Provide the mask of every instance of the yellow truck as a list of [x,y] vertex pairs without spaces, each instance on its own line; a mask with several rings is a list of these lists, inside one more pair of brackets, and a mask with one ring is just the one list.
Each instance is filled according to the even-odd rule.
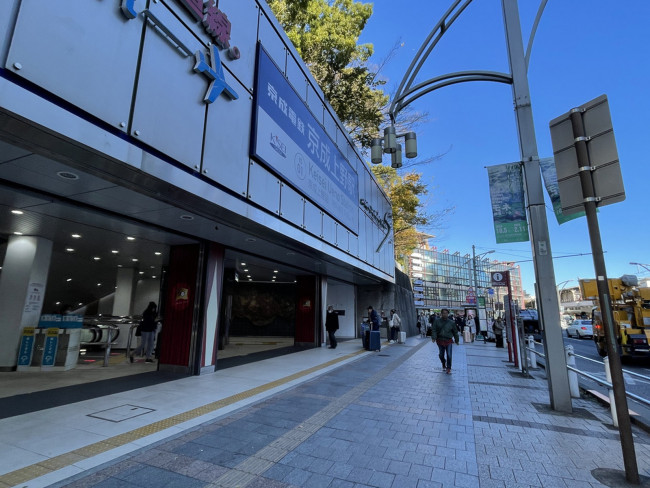
[[[625,275],[620,278],[608,280],[609,292],[614,323],[613,326],[620,358],[633,357],[650,357],[650,288],[639,288],[637,276],[631,275]],[[594,300],[595,306],[592,312],[593,336],[599,355],[604,358],[607,354],[606,342],[597,290],[597,281],[593,279],[581,279],[579,282],[583,300]]]

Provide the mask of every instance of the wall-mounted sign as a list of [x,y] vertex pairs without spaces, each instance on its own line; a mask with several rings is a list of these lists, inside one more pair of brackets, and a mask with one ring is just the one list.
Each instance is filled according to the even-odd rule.
[[358,175],[350,165],[265,51],[259,43],[258,52],[254,131],[253,129],[251,155],[260,160],[277,172],[306,196],[354,233],[358,235]]
[[501,271],[497,272],[491,272],[491,287],[505,287],[509,286],[509,271]]
[[32,360],[35,332],[35,327],[24,327],[23,332],[21,337],[21,341],[19,346],[17,367],[20,370],[22,366],[24,368],[30,366]]

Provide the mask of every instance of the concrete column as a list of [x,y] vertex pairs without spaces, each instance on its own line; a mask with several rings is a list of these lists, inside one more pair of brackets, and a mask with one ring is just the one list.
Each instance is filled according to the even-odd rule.
[[30,236],[10,236],[7,246],[7,250],[0,277],[0,371],[10,371],[14,369],[17,363],[17,354],[21,333],[23,327],[37,327],[41,315],[52,251],[52,241],[40,237]]
[[112,315],[121,316],[132,315],[132,308],[134,292],[134,285],[136,274],[136,270],[133,268],[118,268],[117,271],[115,296],[114,299]]

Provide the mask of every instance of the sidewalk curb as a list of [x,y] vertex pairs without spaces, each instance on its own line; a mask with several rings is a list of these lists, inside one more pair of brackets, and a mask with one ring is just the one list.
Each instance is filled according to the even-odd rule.
[[[637,413],[632,410],[628,409],[629,415],[632,423],[647,433],[650,433],[650,426],[647,421],[643,418]],[[593,398],[601,404],[606,406],[610,409],[610,401],[608,396],[601,393],[597,391],[580,388],[581,392],[590,397]]]

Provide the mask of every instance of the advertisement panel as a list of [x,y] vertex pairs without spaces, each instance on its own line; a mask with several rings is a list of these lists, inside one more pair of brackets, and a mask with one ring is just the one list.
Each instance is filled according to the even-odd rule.
[[553,207],[553,210],[559,225],[574,219],[585,216],[585,211],[580,211],[572,213],[570,211],[565,213],[562,210],[557,174],[555,163],[553,158],[542,158],[540,161],[540,167],[545,186]]
[[487,167],[496,239],[496,243],[524,242],[529,240],[528,226],[526,216],[522,169],[520,162]]
[[258,53],[254,126],[251,154],[274,170],[301,192],[351,231],[358,235],[358,211],[350,211],[359,207],[358,176],[317,120],[297,94],[259,43]]

